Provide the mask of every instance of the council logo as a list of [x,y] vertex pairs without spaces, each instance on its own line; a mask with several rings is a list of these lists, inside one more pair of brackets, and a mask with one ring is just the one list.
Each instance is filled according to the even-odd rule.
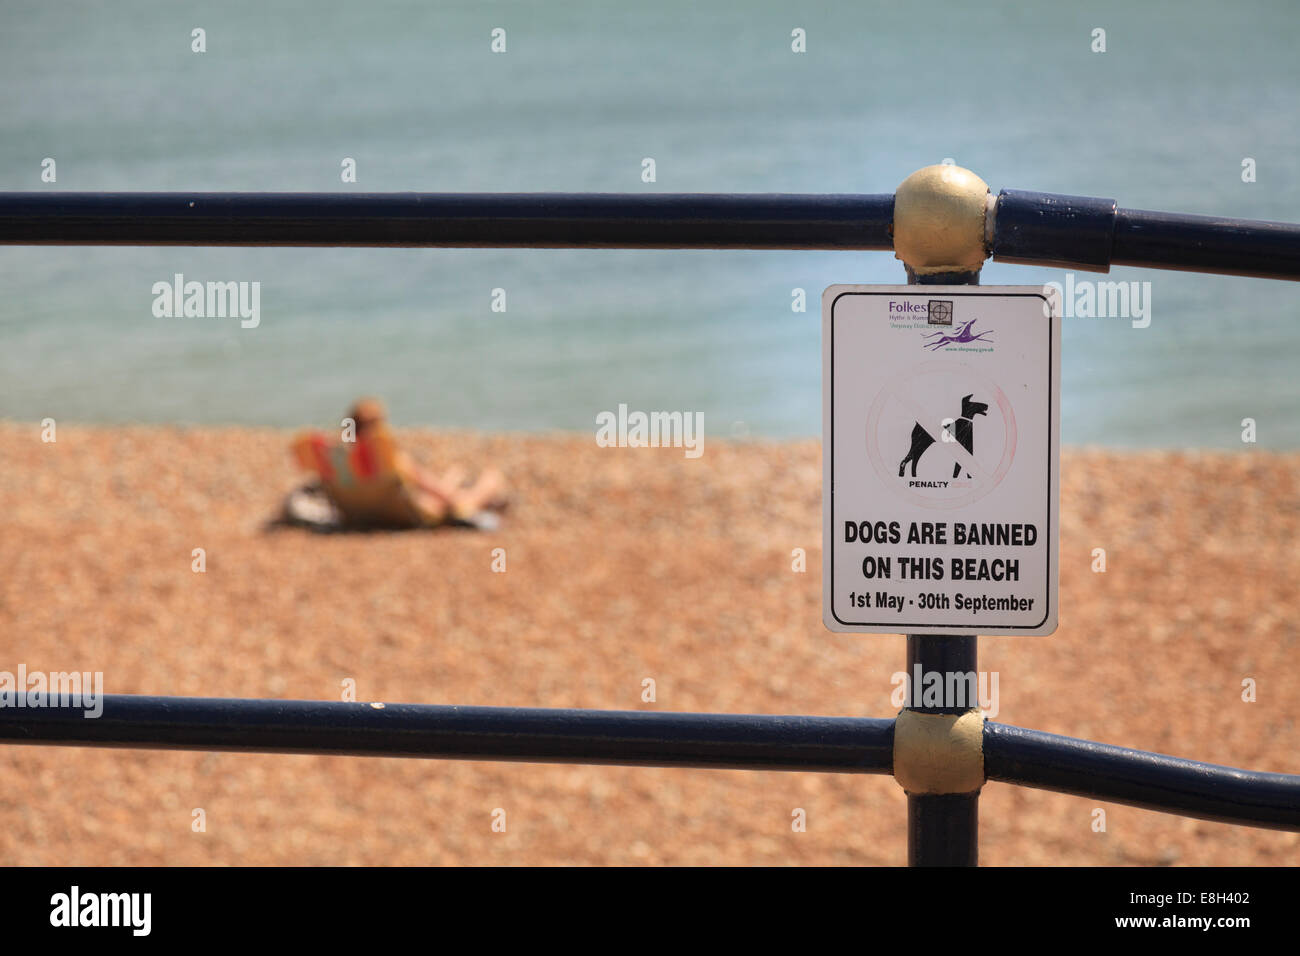
[[953,300],[929,300],[927,322],[931,325],[940,325],[951,326],[953,322]]

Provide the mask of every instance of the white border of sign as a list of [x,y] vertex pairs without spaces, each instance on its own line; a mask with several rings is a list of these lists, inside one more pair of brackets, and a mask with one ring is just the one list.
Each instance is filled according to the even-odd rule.
[[[828,630],[841,633],[918,633],[954,636],[987,635],[1047,635],[1057,630],[1059,583],[1059,437],[1061,325],[1057,300],[1048,296],[1040,286],[901,285],[830,285],[822,296],[823,420],[823,621]],[[833,539],[834,517],[833,473],[834,457],[833,365],[834,303],[845,295],[952,297],[987,296],[1039,297],[1052,311],[1048,361],[1050,390],[1049,433],[1047,540],[1047,609],[1043,621],[1036,625],[993,625],[986,621],[965,625],[914,624],[898,622],[894,630],[882,624],[846,624],[835,616],[832,603],[833,585]]]

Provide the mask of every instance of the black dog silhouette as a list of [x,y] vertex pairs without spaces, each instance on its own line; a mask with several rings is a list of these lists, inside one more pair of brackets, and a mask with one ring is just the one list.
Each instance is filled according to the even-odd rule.
[[[974,401],[972,394],[962,398],[962,415],[955,421],[952,431],[955,438],[968,453],[973,453],[973,418],[977,415],[987,415],[988,404]],[[936,441],[918,422],[913,429],[911,437],[911,446],[907,455],[899,464],[899,477],[904,477],[905,467],[911,462],[911,477],[916,477],[917,465],[921,456]],[[953,478],[958,478],[962,466],[958,461],[954,466]],[[971,477],[968,471],[967,478]]]

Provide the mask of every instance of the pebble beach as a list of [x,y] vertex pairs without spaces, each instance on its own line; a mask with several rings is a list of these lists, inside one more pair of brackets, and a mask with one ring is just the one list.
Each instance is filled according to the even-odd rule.
[[[0,671],[102,671],[106,693],[339,700],[351,681],[358,701],[891,717],[892,676],[906,666],[903,636],[830,634],[821,623],[821,443],[713,440],[698,460],[677,449],[601,448],[586,434],[523,435],[398,429],[399,440],[425,465],[501,468],[513,497],[500,529],[328,535],[266,525],[296,481],[284,429],[58,424],[57,441],[44,443],[37,422],[0,422]],[[904,864],[906,796],[887,776],[0,746],[0,863],[12,865],[755,864]],[[1293,661],[1300,650],[1300,452],[1119,452],[1078,447],[1062,451],[1060,628],[1052,637],[982,637],[979,668],[999,674],[999,722],[1240,767],[1300,774],[1300,677]],[[1300,860],[1300,834],[1227,826],[990,782],[981,793],[981,862],[994,865],[1284,865]],[[506,832],[492,830],[495,809],[505,809]],[[794,810],[805,811],[806,831],[791,829]],[[654,680],[655,701],[642,700],[645,679]]]

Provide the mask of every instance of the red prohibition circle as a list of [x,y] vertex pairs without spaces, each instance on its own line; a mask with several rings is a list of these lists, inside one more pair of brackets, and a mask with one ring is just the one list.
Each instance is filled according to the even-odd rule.
[[[1009,399],[1002,389],[965,363],[933,361],[920,363],[892,378],[879,389],[869,409],[866,424],[866,447],[874,469],[884,485],[901,498],[926,508],[949,510],[965,506],[987,495],[999,485],[1007,473],[1014,459],[1018,434],[1014,412]],[[955,366],[985,386],[994,399],[1003,417],[1004,425],[1004,444],[1002,457],[988,481],[963,496],[941,499],[927,497],[900,483],[894,469],[887,468],[881,454],[878,438],[879,419],[884,408],[904,383],[925,374],[951,371]]]

